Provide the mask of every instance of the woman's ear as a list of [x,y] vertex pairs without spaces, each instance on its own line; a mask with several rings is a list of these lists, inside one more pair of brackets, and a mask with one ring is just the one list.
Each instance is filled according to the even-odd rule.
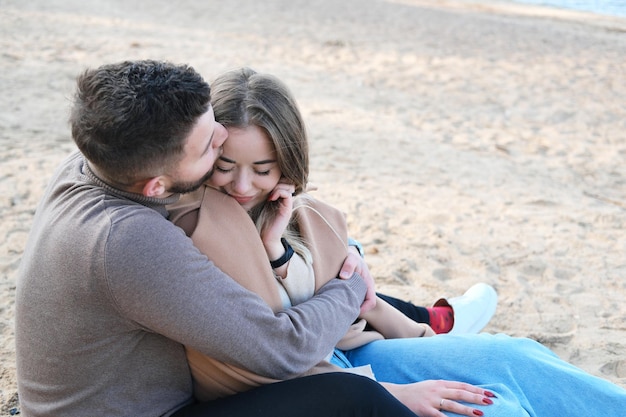
[[149,197],[158,197],[164,194],[166,190],[163,176],[159,176],[151,179],[147,181],[143,187],[142,192],[143,195]]

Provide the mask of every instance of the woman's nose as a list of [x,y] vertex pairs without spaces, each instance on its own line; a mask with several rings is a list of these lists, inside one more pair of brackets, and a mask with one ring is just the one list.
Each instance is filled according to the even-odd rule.
[[236,178],[234,182],[234,191],[238,194],[244,196],[250,188],[250,182],[248,176],[244,173],[240,173]]

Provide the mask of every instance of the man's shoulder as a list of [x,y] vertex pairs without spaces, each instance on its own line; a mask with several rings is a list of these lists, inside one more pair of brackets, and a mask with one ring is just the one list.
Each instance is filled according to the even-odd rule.
[[172,223],[159,212],[151,208],[138,203],[121,199],[115,199],[107,198],[106,205],[106,209],[107,215],[111,223],[112,233],[116,233],[116,239],[121,240],[167,240],[182,233],[184,234],[181,229]]

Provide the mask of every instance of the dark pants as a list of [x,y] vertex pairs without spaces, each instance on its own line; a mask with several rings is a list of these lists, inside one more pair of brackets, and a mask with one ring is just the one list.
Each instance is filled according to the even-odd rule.
[[419,323],[424,323],[430,325],[429,313],[425,307],[416,306],[411,303],[392,297],[382,294],[378,293],[377,295],[391,305],[413,320]]
[[212,401],[186,406],[171,417],[291,417],[295,416],[302,417],[417,417],[378,383],[365,377],[347,373],[328,373],[294,379],[263,386],[242,393]]

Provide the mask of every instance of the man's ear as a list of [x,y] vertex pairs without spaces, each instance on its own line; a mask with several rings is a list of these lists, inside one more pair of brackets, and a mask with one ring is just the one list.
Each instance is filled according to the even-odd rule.
[[157,176],[147,181],[143,187],[142,192],[143,195],[149,197],[158,197],[165,193],[166,190],[163,176]]

